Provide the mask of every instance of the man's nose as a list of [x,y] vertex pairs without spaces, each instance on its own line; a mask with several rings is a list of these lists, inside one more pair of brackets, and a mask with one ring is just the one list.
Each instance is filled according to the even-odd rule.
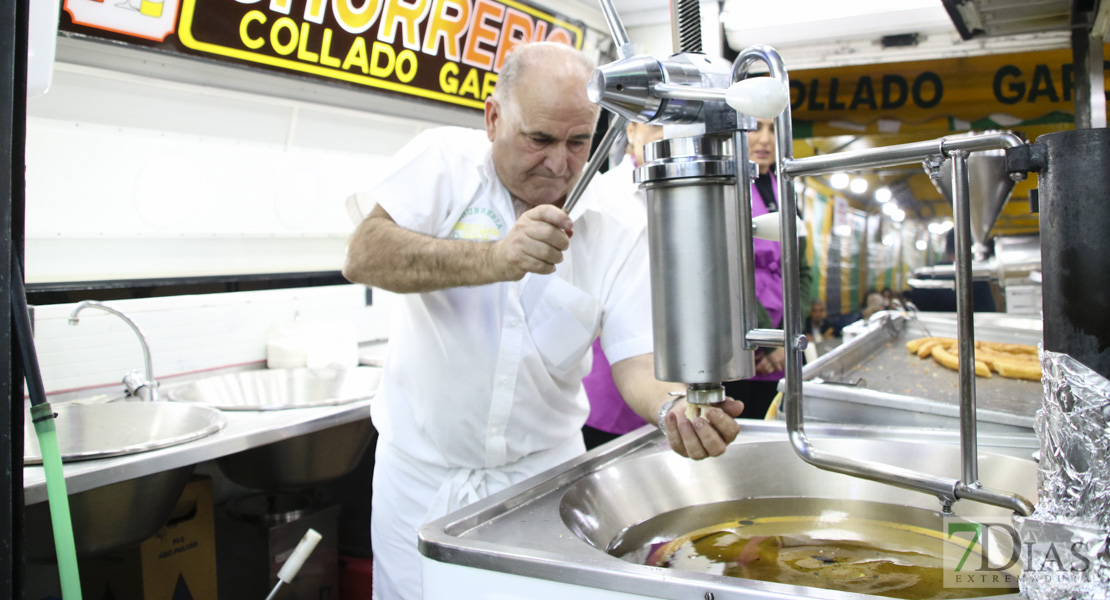
[[545,155],[544,162],[545,167],[555,176],[564,176],[568,174],[569,166],[569,153],[565,145],[556,143],[558,144],[551,144]]

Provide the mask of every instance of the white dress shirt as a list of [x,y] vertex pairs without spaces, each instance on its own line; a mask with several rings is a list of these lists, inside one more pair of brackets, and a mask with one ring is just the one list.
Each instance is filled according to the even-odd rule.
[[[402,295],[391,319],[390,339],[383,380],[371,412],[383,440],[415,460],[447,468],[493,469],[560,446],[579,432],[589,408],[577,395],[591,364],[590,346],[600,329],[602,347],[612,362],[652,352],[650,288],[647,260],[627,260],[631,255],[646,256],[646,215],[623,204],[633,199],[597,192],[605,186],[591,186],[573,211],[574,233],[563,260],[552,275],[527,275],[523,280]],[[352,199],[352,212],[365,217],[378,202],[400,227],[430,236],[490,242],[503,238],[516,220],[510,195],[495,174],[485,131],[448,127],[423,132],[395,156],[382,182]]]

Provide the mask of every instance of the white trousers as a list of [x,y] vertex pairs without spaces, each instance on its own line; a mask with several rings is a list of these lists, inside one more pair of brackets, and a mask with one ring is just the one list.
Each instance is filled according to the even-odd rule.
[[418,461],[378,438],[374,469],[371,529],[373,552],[373,600],[422,600],[421,562],[417,544],[417,532],[423,524],[439,518],[582,454],[586,450],[581,436],[574,436],[555,448],[530,455],[515,463],[494,469],[447,468]]

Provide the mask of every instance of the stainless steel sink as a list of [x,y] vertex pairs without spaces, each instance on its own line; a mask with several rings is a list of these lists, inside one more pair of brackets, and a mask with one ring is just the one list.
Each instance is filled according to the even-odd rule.
[[[577,536],[600,550],[608,549],[629,528],[663,514],[693,506],[702,506],[756,498],[792,498],[860,500],[937,512],[941,503],[933,496],[821,470],[802,462],[785,440],[732,444],[723,456],[713,460],[691,461],[667,450],[625,460],[594,472],[568,487],[559,506],[564,525]],[[837,454],[902,466],[951,477],[959,477],[959,447],[897,441],[845,440],[821,441]],[[1032,461],[985,453],[978,462],[984,486],[1015,491],[1032,499],[1036,494],[1036,465]],[[1004,509],[965,501],[956,503],[953,510],[957,515],[1000,517],[1008,515]],[[684,533],[725,521],[711,521],[718,516],[710,513],[706,518],[687,518],[680,526],[689,528]]]
[[[154,534],[166,523],[194,468],[188,465],[96,488],[68,496],[77,554],[82,558],[94,557],[121,548],[137,544]],[[46,562],[56,560],[48,502],[40,502],[26,507],[25,516],[26,550],[29,561]]]
[[[592,598],[624,598],[626,594],[656,598],[768,599],[773,598],[867,598],[823,589],[655,567],[617,557],[627,550],[728,521],[729,510],[738,502],[764,498],[763,505],[781,503],[783,511],[795,510],[790,505],[828,503],[838,509],[866,504],[871,511],[863,517],[918,525],[922,513],[936,514],[941,506],[936,497],[820,470],[807,464],[795,455],[780,423],[744,422],[741,435],[722,457],[693,462],[672,453],[659,433],[648,427],[421,528],[420,547],[424,557],[426,599],[450,598],[449,588],[437,589],[435,581],[447,577],[485,577],[484,584],[524,597],[533,597],[543,589],[559,589],[562,595],[583,594]],[[952,432],[814,425],[809,432],[822,448],[841,454],[954,477],[959,477],[959,440]],[[1036,497],[1036,465],[1029,457],[1037,442],[1032,435],[980,436],[980,473],[983,485]],[[1005,516],[1003,510],[962,500],[954,506],[956,514],[971,517]],[[988,446],[1001,443],[998,454]],[[600,596],[599,589],[616,593]]]
[[218,459],[217,464],[226,477],[239,484],[256,489],[275,491],[284,490],[299,490],[340,477],[352,471],[375,441],[377,434],[370,419],[362,419],[225,456]]
[[[87,460],[125,455],[168,447],[202,438],[223,429],[227,419],[218,411],[208,407],[160,402],[131,401],[102,404],[63,404],[54,406],[59,445],[63,461]],[[30,465],[41,464],[42,459],[33,423],[26,417],[24,428],[24,463]]]
[[[63,404],[54,406],[60,451],[64,462],[70,462],[119,456],[154,450],[192,441],[219,431],[227,421],[219,411],[207,407],[136,401],[101,404]],[[90,557],[141,542],[164,525],[193,470],[193,465],[188,465],[96,488],[68,496],[78,557]],[[53,560],[54,548],[48,502],[39,502],[26,507],[27,558],[34,561]],[[24,462],[28,465],[41,464],[42,459],[33,425],[28,417],[25,421],[24,440]]]
[[[201,404],[225,410],[246,411],[264,411],[337,405],[369,399],[376,393],[383,369],[378,367],[310,369],[306,368],[257,370],[208,377],[176,386],[167,391],[167,397],[176,402]],[[265,445],[220,458],[218,464],[222,472],[231,480],[251,488],[266,490],[296,490],[334,479],[351,471],[377,437],[370,419],[362,419]]]
[[201,404],[225,410],[243,410],[247,411],[287,409],[344,404],[370,398],[375,394],[383,369],[372,367],[310,369],[306,368],[257,370],[207,377],[173,387],[167,391],[168,398],[176,402]]

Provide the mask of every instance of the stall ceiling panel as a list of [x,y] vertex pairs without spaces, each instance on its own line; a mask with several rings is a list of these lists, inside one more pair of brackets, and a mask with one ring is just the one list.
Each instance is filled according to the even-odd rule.
[[978,37],[991,37],[1061,30],[1069,28],[1071,21],[1071,6],[1074,0],[943,0],[943,3],[962,38],[966,40]]

